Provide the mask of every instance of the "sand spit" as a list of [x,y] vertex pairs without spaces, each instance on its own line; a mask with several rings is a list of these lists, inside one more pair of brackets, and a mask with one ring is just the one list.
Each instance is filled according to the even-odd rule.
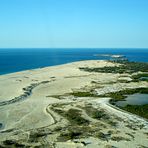
[[[34,147],[69,148],[80,148],[78,147],[96,148],[100,147],[105,148],[124,148],[128,147],[133,148],[142,148],[147,147],[148,143],[147,139],[148,137],[148,121],[140,117],[121,110],[113,106],[108,103],[109,98],[98,97],[94,96],[80,97],[74,95],[74,93],[81,92],[94,92],[99,95],[105,94],[105,93],[118,91],[127,88],[131,88],[148,87],[148,83],[143,81],[137,82],[132,82],[129,74],[123,74],[99,73],[82,71],[78,68],[83,67],[90,67],[119,66],[119,64],[106,61],[94,61],[84,61],[71,63],[58,66],[48,67],[33,70],[29,70],[0,76],[0,147]],[[120,82],[121,78],[128,81],[128,83]]]

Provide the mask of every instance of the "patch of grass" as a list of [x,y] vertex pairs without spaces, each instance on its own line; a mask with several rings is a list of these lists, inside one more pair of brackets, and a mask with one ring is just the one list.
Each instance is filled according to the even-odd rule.
[[109,120],[106,122],[112,126],[112,127],[116,127],[118,123],[114,121],[110,120]]
[[108,93],[102,96],[103,97],[108,97],[112,98],[110,101],[110,103],[114,105],[117,101],[124,100],[126,97],[126,95],[135,94],[135,93],[148,94],[148,88],[135,88],[133,89],[128,89],[122,90],[118,92],[114,92]]
[[141,71],[142,72],[148,72],[148,63],[134,62],[125,61],[121,61],[119,62],[115,62],[123,65],[111,67],[106,66],[106,67],[93,68],[85,67],[80,67],[79,69],[84,71],[91,72],[107,73],[121,73],[119,74],[126,73],[131,73],[129,74]]
[[65,97],[69,95],[70,94],[63,94],[61,95],[50,95],[46,96],[47,98],[52,97],[60,100],[64,98],[62,97]]
[[40,139],[38,138],[45,136],[45,134],[40,133],[42,134],[38,133],[31,133],[29,136],[29,142],[36,142]]
[[60,126],[58,126],[54,128],[54,132],[58,132],[62,130],[64,128]]
[[16,144],[16,141],[12,140],[7,140],[3,141],[3,144],[6,145],[12,145]]
[[45,97],[47,97],[47,98],[51,97],[55,98],[60,99],[61,95],[49,95]]
[[124,73],[125,69],[122,68],[124,67],[116,67],[118,66],[113,67],[109,67],[105,66],[107,67],[103,67],[99,68],[101,67],[97,68],[92,68],[84,67],[86,68],[81,67],[78,69],[89,72],[93,72],[106,73]]
[[122,100],[126,98],[127,97],[123,94],[122,93],[121,91],[113,93],[109,93],[105,96],[113,98],[115,100]]
[[27,148],[28,147],[29,148],[29,146],[23,145],[25,144],[17,143],[16,142],[15,147],[20,148]]
[[110,145],[106,145],[105,148],[117,148],[117,147]]
[[139,145],[139,148],[148,148],[147,146]]
[[0,123],[0,129],[4,126],[2,125],[4,124]]
[[69,94],[72,95],[76,97],[98,97],[98,95],[93,93],[94,92],[89,91],[91,92],[74,92]]
[[97,133],[96,137],[104,141],[108,141],[110,138],[111,134],[108,133],[106,134],[102,132],[98,132],[100,133]]
[[100,110],[97,109],[92,107],[92,105],[88,105],[83,108],[84,110],[85,108],[86,113],[91,117],[99,120],[102,119],[109,119],[109,116],[105,113],[106,112],[100,109]]
[[[92,136],[94,137],[96,134],[97,133],[101,131],[100,127],[103,128],[107,128],[105,127],[104,127],[102,123],[95,123],[95,124],[86,119],[81,116],[81,113],[82,111],[78,109],[72,108],[68,110],[61,109],[59,108],[53,107],[52,109],[59,114],[65,118],[69,121],[69,125],[63,128],[61,127],[54,130],[54,132],[56,132],[60,133],[60,134],[57,139],[57,140],[61,142],[69,140],[76,139],[84,138]],[[103,118],[102,115],[95,115],[96,118]]]
[[[110,103],[114,105],[117,104],[115,103],[121,100],[123,100],[128,96],[126,95],[136,94],[134,93],[148,94],[148,88],[136,88],[134,89],[128,89],[122,90],[118,92],[114,92],[105,94],[103,97],[110,97],[113,99],[110,99]],[[135,114],[148,119],[148,111],[147,113],[148,108],[148,104],[144,105],[128,105],[124,107],[119,107],[122,109]]]
[[130,139],[124,137],[118,136],[113,136],[111,139],[114,141],[118,141],[116,142],[123,141],[130,141]]
[[137,127],[132,124],[129,124],[129,123],[125,126],[128,127],[130,129],[131,129],[135,131],[137,130]]
[[[95,123],[95,124],[86,119],[81,116],[81,110],[76,109],[72,108],[66,111],[62,109],[58,109],[54,108],[54,111],[59,113],[59,114],[65,118],[69,121],[69,125],[63,128],[62,130],[61,127],[56,131],[57,130],[53,131],[56,132],[60,133],[60,134],[57,139],[57,140],[61,142],[74,139],[77,139],[89,137],[91,136],[96,137],[98,136],[98,134],[102,128],[107,128],[103,126],[105,125],[99,122]],[[97,109],[93,109],[90,111],[89,109],[87,110],[94,118],[102,120],[108,120],[105,118],[109,118],[110,117],[106,117],[105,113],[103,111],[99,112],[96,113]],[[106,133],[104,139],[107,140],[111,134],[110,133]],[[83,107],[82,107],[83,109],[85,108]],[[103,140],[103,137],[102,138]]]
[[82,111],[75,109],[69,109],[65,114],[65,118],[66,116],[68,120],[73,124],[84,125],[88,125],[89,123],[89,121],[85,119],[82,117],[81,118],[81,113],[80,112]]
[[114,130],[112,129],[108,131],[108,133],[113,134],[119,134],[121,132],[119,130],[115,129]]
[[58,136],[57,140],[62,142],[70,140],[80,138],[78,137],[82,134],[81,131],[66,131],[68,132],[61,133],[59,137]]
[[19,141],[11,140],[7,140],[3,141],[4,148],[5,147],[9,147],[7,148],[11,147],[15,147],[13,148],[18,147],[25,148],[23,147],[27,148],[27,146],[23,144],[19,143],[17,142]]
[[29,137],[29,142],[37,142],[42,138],[46,137],[48,135],[53,133],[53,132],[46,130],[47,131],[43,130],[38,130],[36,131],[31,131]]
[[124,107],[121,107],[122,109],[135,114],[145,118],[148,119],[148,104],[144,105],[128,105]]
[[125,133],[128,135],[133,139],[135,138],[134,135],[133,135],[129,133]]
[[117,122],[113,121],[115,119],[111,119],[113,118],[107,114],[103,109],[97,109],[95,108],[91,105],[86,105],[86,106],[82,108],[86,111],[87,115],[91,117],[92,118],[99,120],[101,120],[107,123],[113,127],[117,126]]
[[[142,74],[137,74],[132,76],[131,78],[132,78],[134,82],[143,81],[148,81],[148,79],[144,79],[144,78],[148,78],[148,73],[140,73]],[[142,78],[143,78],[143,79],[142,80]]]
[[71,125],[67,127],[66,131],[62,131],[57,139],[58,141],[62,141],[63,142],[69,140],[75,139],[86,138],[88,136],[94,136],[94,134],[96,131],[96,129],[94,129],[91,127],[85,125],[83,126],[75,125]]
[[52,109],[59,114],[67,119],[70,123],[70,124],[75,125],[88,125],[89,123],[89,121],[85,119],[81,116],[81,110],[75,109],[72,108],[67,111],[62,110],[64,109],[59,109],[53,108]]
[[95,81],[91,81],[92,84],[99,84]]
[[53,97],[59,99],[60,99],[65,96],[70,96],[71,95],[75,97],[98,97],[97,93],[96,95],[92,90],[88,91],[82,91],[74,92],[62,95],[50,95],[45,97]]
[[121,79],[120,79],[116,82],[123,83],[130,83],[132,81]]

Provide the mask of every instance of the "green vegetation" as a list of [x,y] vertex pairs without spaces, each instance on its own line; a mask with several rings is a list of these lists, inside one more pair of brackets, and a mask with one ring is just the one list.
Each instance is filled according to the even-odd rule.
[[89,123],[90,122],[82,117],[81,116],[81,110],[76,109],[72,109],[72,108],[67,111],[65,111],[60,109],[56,109],[52,108],[53,110],[59,114],[64,117],[69,121],[71,125],[88,125]]
[[119,136],[114,136],[111,138],[113,141],[117,141],[118,142],[123,140],[124,141],[130,141],[130,139]]
[[112,134],[107,133],[107,134],[102,133],[104,132],[100,132],[98,133],[97,133],[96,137],[104,141],[108,141],[111,135]]
[[134,135],[133,135],[130,133],[125,133],[133,139],[135,138]]
[[3,144],[6,145],[12,145],[16,143],[16,141],[12,140],[7,140],[3,141]]
[[81,116],[81,111],[76,109],[70,109],[63,115],[66,116],[69,121],[73,124],[84,125],[88,125],[89,123],[90,122],[82,117]]
[[4,148],[2,147],[5,146],[3,147],[8,147],[8,148],[12,147],[16,148],[17,147],[26,148],[27,146],[23,144],[19,143],[17,142],[19,141],[11,140],[7,140],[3,141],[3,146],[1,146],[0,144],[0,147]]
[[2,125],[4,124],[0,123],[0,129],[4,126]]
[[82,134],[81,130],[70,130],[66,132],[62,132],[60,135],[57,140],[59,141],[63,141],[61,142],[73,139],[75,139],[79,138]]
[[117,101],[122,100],[124,100],[126,97],[126,95],[135,94],[136,93],[147,94],[148,92],[148,88],[136,88],[132,89],[128,89],[122,90],[118,92],[114,92],[108,93],[102,96],[105,97],[111,97],[112,99],[111,98],[110,103],[114,105]]
[[118,123],[110,119],[108,119],[107,122],[109,124],[113,127],[116,127]]
[[[110,103],[114,105],[115,105],[117,101],[124,100],[126,97],[126,95],[135,94],[135,93],[148,94],[148,88],[136,88],[134,89],[128,89],[122,90],[118,92],[114,92],[105,94],[103,97],[110,97],[113,99],[110,99]],[[120,108],[130,112],[138,115],[148,119],[148,114],[147,112],[148,108],[148,104],[146,105],[128,105],[124,107],[120,107]]]
[[113,121],[113,119],[102,109],[97,109],[95,108],[91,105],[87,105],[84,107],[83,108],[86,112],[89,117],[90,115],[90,117],[95,119],[104,121],[110,125],[110,126],[115,127],[117,124],[117,122]]
[[103,148],[117,148],[117,147],[110,145],[105,145],[105,147]]
[[83,70],[89,72],[93,72],[106,73],[124,73],[125,71],[126,70],[122,68],[124,67],[119,66],[121,67],[114,66],[116,67],[109,67],[105,66],[107,67],[97,68],[90,68],[86,67],[86,68],[81,67],[78,69]]
[[109,116],[104,112],[106,111],[95,109],[97,108],[94,108],[90,105],[85,106],[83,109],[85,109],[86,113],[91,117],[99,120],[102,119],[109,119]]
[[62,95],[49,95],[45,97],[49,98],[47,97],[52,97],[57,99],[61,99]]
[[130,83],[130,81],[126,80],[121,80],[123,79],[119,80],[116,82],[123,83]]
[[48,135],[52,134],[53,132],[52,131],[47,129],[48,130],[41,129],[37,129],[39,130],[34,130],[30,131],[29,138],[28,137],[28,142],[34,143],[39,141],[43,138],[44,138]]
[[[148,81],[148,73],[140,73],[142,74],[133,75],[132,77],[133,81],[137,82],[141,80],[144,81]],[[147,78],[147,79],[146,80],[146,78]]]
[[78,125],[73,125],[71,126],[67,126],[66,129],[65,128],[63,132],[62,130],[58,138],[56,139],[59,141],[63,141],[61,142],[65,141],[75,139],[85,138],[90,136],[94,136],[96,135],[96,131],[97,133],[100,129],[95,126],[96,127],[92,126],[91,127],[86,125],[82,126]]
[[124,107],[121,108],[125,110],[127,111],[135,114],[143,117],[147,119],[148,119],[148,104],[144,105],[128,105]]
[[141,71],[142,72],[148,72],[148,63],[132,62],[125,61],[121,62],[116,62],[123,65],[111,67],[105,66],[107,67],[92,68],[84,67],[80,67],[79,69],[84,71],[91,72],[107,73],[121,73],[119,74],[126,73],[131,73],[129,74]]
[[92,136],[100,139],[104,141],[105,139],[106,141],[109,140],[111,138],[111,134],[109,133],[105,133],[107,134],[102,133],[100,127],[102,128],[102,124],[98,123],[94,124],[96,125],[92,124],[91,126],[84,125],[84,126],[77,125],[67,126],[65,130],[64,128],[64,131],[62,130],[58,138],[56,139],[59,141],[63,141],[61,142],[69,140],[76,139],[84,138]]
[[78,97],[98,97],[97,93],[96,95],[92,90],[88,91],[82,91],[69,93],[61,95],[50,95],[45,97],[53,97],[58,99],[62,99],[62,97],[66,96],[64,97],[68,96],[73,95],[71,96]]
[[89,91],[91,92],[74,92],[69,94],[72,95],[76,97],[98,97],[98,95],[93,93],[94,92]]
[[50,108],[55,111],[57,113],[65,118],[69,121],[69,125],[63,128],[65,129],[63,131],[61,126],[59,129],[55,129],[54,132],[57,132],[57,130],[60,134],[57,139],[59,141],[65,141],[75,139],[85,138],[91,136],[97,137],[97,135],[100,131],[100,127],[102,128],[106,128],[104,127],[105,125],[103,124],[98,122],[96,123],[95,124],[86,119],[82,117],[81,109],[85,109],[86,109],[87,113],[93,117],[94,118],[98,120],[106,120],[106,121],[110,119],[109,116],[107,116],[103,110],[98,110],[94,108],[90,108],[93,106],[87,106],[87,108],[83,107],[80,109],[71,108],[68,110],[64,110],[62,105],[62,109],[61,106],[61,105],[54,105],[54,106]]

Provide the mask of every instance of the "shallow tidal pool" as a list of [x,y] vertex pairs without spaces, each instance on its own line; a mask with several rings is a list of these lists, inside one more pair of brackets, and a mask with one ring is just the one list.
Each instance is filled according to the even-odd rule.
[[116,102],[116,106],[123,107],[125,107],[127,105],[143,105],[148,104],[148,94],[141,94],[137,93],[135,94],[126,96],[128,97],[126,98],[122,101],[118,101]]

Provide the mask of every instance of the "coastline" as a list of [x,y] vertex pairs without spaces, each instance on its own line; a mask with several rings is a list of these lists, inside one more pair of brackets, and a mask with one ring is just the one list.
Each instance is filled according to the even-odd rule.
[[62,64],[47,66],[45,66],[43,67],[30,69],[22,70],[15,72],[8,73],[4,74],[0,74],[0,77],[5,75],[9,75],[13,74],[11,75],[16,74],[20,74],[25,72],[36,71],[44,69],[50,68],[54,67],[52,68],[57,67],[65,66],[71,64],[76,64],[82,62],[87,62],[91,61],[89,62],[94,61],[104,61],[108,62],[108,60],[79,60],[81,61],[69,62]]
[[[121,48],[115,49],[100,49],[102,48],[96,49],[93,48],[89,49],[78,49],[80,48],[74,49],[66,49],[68,50],[60,49],[47,49],[45,50],[41,48],[41,49],[34,50],[36,49],[21,49],[17,48],[19,49],[10,49],[2,50],[1,48],[0,57],[0,74],[4,73],[8,73],[22,71],[29,69],[35,69],[40,67],[55,66],[62,64],[70,63],[75,61],[88,60],[110,60],[110,57],[105,57],[101,56],[102,55],[106,54],[111,56],[112,55],[124,55],[129,61],[142,62],[148,62],[147,58],[148,56],[148,50],[146,49],[119,49]],[[94,56],[94,54],[96,54],[100,55],[100,56]],[[85,52],[82,51],[86,50],[85,51]]]
[[[87,68],[95,68],[109,66],[107,67],[119,66],[120,64],[102,60],[89,60],[87,61],[83,61],[75,62],[59,65],[24,71],[4,75],[0,75],[0,102],[6,101],[10,103],[0,106],[1,116],[0,114],[1,123],[4,127],[0,130],[1,134],[0,138],[2,144],[7,139],[15,140],[19,143],[26,145],[35,146],[40,145],[40,137],[36,143],[31,142],[27,142],[27,137],[33,138],[31,136],[35,130],[38,134],[43,130],[52,132],[52,134],[47,134],[46,140],[51,144],[54,143],[58,147],[61,145],[67,147],[85,146],[81,141],[86,141],[90,147],[97,147],[98,143],[102,148],[105,145],[119,146],[119,142],[116,142],[115,137],[120,137],[120,147],[124,147],[128,144],[129,146],[134,148],[135,146],[140,145],[147,146],[145,130],[148,130],[148,122],[132,114],[131,116],[127,114],[122,119],[123,112],[117,111],[107,104],[100,103],[104,98],[96,98],[95,96],[89,97],[82,97],[74,96],[74,92],[96,92],[101,94],[114,91],[118,91],[127,88],[131,88],[148,87],[148,83],[143,81],[137,82],[122,83],[118,80],[122,78],[129,80],[131,74],[105,73],[100,73],[83,71],[79,69],[80,67]],[[60,136],[62,134],[66,134],[61,131],[57,131],[54,129],[58,127],[67,128],[66,131],[70,131],[69,126],[76,128],[80,128],[77,120],[73,121],[70,117],[65,117],[69,114],[63,114],[71,108],[77,110],[81,110],[82,117],[80,117],[82,126],[86,127],[85,123],[83,126],[83,120],[88,121],[90,133],[94,130],[99,133],[100,131],[105,134],[112,129],[112,133],[108,140],[102,140],[102,138],[96,138],[98,133],[94,133],[95,137],[91,134],[87,139],[83,136],[79,135],[79,138],[70,139],[61,141]],[[103,110],[108,119],[107,120],[102,117],[98,120],[87,113],[87,107],[90,103],[92,108],[96,108],[101,111]],[[11,100],[15,99],[24,94],[26,98],[12,103]],[[103,124],[98,132],[97,124]],[[126,133],[132,134],[132,132],[136,132],[133,135],[134,139]],[[107,122],[116,122],[117,126]],[[57,112],[59,108],[65,112]],[[70,138],[63,135],[66,139]],[[140,134],[141,140],[138,140]],[[17,135],[13,134],[17,132]],[[132,126],[132,128],[128,127]]]

